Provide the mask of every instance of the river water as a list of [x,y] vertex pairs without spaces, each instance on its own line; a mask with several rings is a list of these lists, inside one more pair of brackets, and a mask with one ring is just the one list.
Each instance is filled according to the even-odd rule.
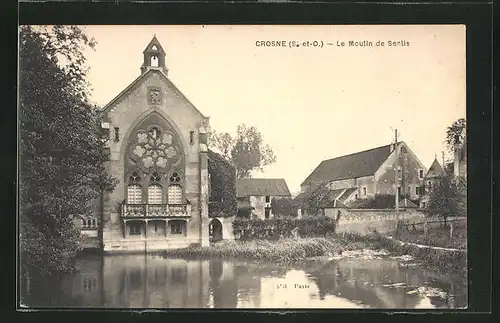
[[384,255],[369,254],[365,253],[347,255],[340,259],[332,259],[293,266],[222,260],[218,258],[202,260],[172,259],[157,255],[123,255],[103,256],[89,255],[77,260],[78,272],[52,281],[36,282],[32,280],[22,293],[22,303],[28,307],[87,308],[279,308],[331,308],[340,309],[349,308],[404,309],[463,308],[467,306],[466,278],[435,273],[425,270],[410,259],[394,258]]

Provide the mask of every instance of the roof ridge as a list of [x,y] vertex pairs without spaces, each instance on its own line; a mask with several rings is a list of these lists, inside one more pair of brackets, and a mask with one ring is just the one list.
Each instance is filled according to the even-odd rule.
[[[321,162],[324,162],[334,160],[340,158],[354,155],[379,149],[387,147],[389,147],[393,144],[392,143],[390,144],[381,146],[356,152],[347,154],[345,155],[340,156],[327,159],[326,159]],[[401,141],[397,144],[402,143],[402,141]]]
[[285,180],[285,178],[239,178],[241,179],[236,179],[239,180]]

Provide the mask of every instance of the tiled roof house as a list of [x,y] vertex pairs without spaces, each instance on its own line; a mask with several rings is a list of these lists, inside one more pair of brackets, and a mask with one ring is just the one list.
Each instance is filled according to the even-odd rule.
[[291,194],[285,180],[283,179],[274,179],[252,178],[250,179],[237,179],[236,184],[236,191],[239,205],[241,206],[250,204],[250,206],[253,210],[252,213],[256,215],[258,218],[265,219],[271,218],[276,215],[272,213],[271,206],[271,199],[291,198]]
[[[418,199],[420,190],[426,170],[424,166],[404,141],[396,144],[391,144],[322,161],[304,181],[301,185],[301,193],[295,200],[299,202],[304,199],[315,189],[320,185],[327,185],[331,191],[330,201],[338,200],[347,205],[355,199],[373,197],[377,195],[394,195],[396,187],[396,171],[397,173],[398,190],[401,197],[407,197],[411,199]],[[396,161],[396,146],[399,151],[399,159]]]

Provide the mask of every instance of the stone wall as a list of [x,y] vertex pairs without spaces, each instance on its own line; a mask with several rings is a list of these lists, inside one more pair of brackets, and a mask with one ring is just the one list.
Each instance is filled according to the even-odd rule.
[[[380,233],[388,233],[394,231],[398,220],[398,216],[394,210],[387,210],[353,209],[332,209],[325,209],[325,215],[335,219],[339,210],[341,213],[341,217],[336,229],[336,233],[343,232],[353,232],[363,234],[371,232],[375,230]],[[399,219],[403,219],[413,221],[417,221],[421,220],[425,217],[423,212],[418,209],[400,209],[399,214]]]

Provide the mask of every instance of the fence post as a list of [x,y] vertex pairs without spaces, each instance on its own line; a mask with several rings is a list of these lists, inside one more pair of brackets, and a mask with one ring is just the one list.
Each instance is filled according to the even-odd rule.
[[428,231],[428,223],[426,218],[424,221],[424,237],[427,237]]
[[450,221],[450,239],[453,239],[454,227],[454,221]]

